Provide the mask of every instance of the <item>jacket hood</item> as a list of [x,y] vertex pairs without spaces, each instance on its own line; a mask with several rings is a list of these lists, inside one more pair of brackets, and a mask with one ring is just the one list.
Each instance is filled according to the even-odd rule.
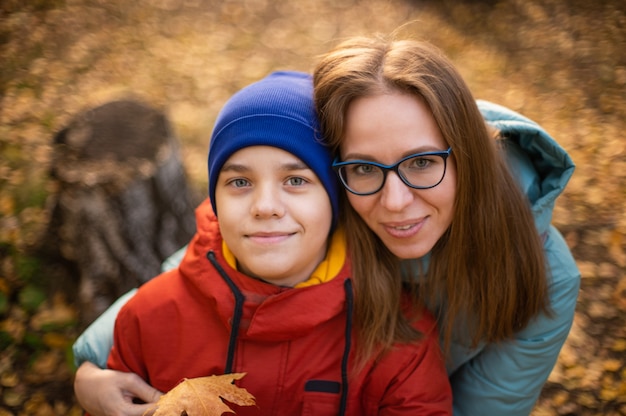
[[514,176],[531,202],[536,225],[540,233],[546,233],[552,220],[552,214],[556,199],[563,191],[573,173],[575,165],[570,157],[562,147],[545,131],[535,122],[505,107],[487,101],[477,100],[478,107],[488,124],[500,131],[505,140],[503,140],[509,165]]

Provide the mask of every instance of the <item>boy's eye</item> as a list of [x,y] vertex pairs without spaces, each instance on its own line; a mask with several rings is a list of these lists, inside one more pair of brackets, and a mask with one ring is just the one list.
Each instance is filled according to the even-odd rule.
[[299,186],[303,185],[306,181],[303,178],[299,177],[292,177],[287,180],[288,184],[292,186]]
[[246,179],[238,178],[239,179],[235,179],[230,182],[234,187],[244,187],[249,185],[249,183]]

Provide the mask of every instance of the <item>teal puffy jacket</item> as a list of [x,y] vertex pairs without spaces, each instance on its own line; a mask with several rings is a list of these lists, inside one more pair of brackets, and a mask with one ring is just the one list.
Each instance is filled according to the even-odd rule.
[[485,344],[476,349],[470,349],[467,334],[455,334],[456,341],[451,348],[451,357],[448,369],[453,390],[455,416],[499,415],[514,416],[526,416],[530,414],[545,382],[552,370],[572,325],[580,284],[580,274],[574,259],[564,239],[555,227],[551,225],[553,208],[557,197],[562,193],[574,170],[574,165],[568,154],[536,123],[506,108],[484,101],[478,101],[478,106],[486,121],[505,135],[506,154],[513,174],[530,200],[537,228],[544,240],[545,253],[549,264],[549,294],[553,316],[539,315],[525,328],[515,335],[515,339],[499,344]]

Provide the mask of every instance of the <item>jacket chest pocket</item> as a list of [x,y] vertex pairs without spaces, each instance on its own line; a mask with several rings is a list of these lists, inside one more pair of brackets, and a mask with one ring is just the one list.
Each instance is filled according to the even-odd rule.
[[306,383],[303,398],[303,407],[302,416],[337,416],[339,412],[341,397],[341,385],[339,382],[323,380],[310,380]]

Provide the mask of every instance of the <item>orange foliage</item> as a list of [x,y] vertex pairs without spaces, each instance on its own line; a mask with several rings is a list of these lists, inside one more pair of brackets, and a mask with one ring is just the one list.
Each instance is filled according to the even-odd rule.
[[236,386],[232,381],[241,379],[247,373],[234,373],[217,376],[211,376],[186,379],[160,398],[155,407],[148,410],[144,415],[148,415],[156,409],[152,416],[177,416],[184,414],[191,416],[220,416],[225,413],[235,413],[222,399],[241,406],[248,406],[255,405],[255,398],[246,389]]

